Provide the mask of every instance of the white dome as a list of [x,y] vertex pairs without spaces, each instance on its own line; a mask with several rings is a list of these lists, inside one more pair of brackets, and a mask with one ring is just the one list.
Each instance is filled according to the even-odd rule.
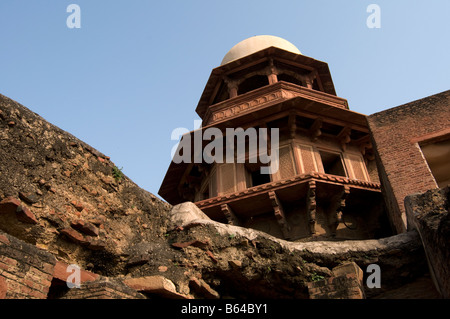
[[282,38],[274,36],[268,35],[261,35],[257,36],[251,37],[240,42],[230,49],[223,59],[220,65],[223,65],[267,48],[270,47],[275,47],[298,54],[302,54],[301,53],[298,48],[288,41]]

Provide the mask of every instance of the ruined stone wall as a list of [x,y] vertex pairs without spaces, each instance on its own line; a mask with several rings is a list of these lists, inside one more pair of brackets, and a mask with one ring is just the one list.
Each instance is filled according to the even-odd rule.
[[375,146],[377,163],[385,199],[390,215],[391,222],[398,233],[406,230],[406,217],[403,203],[405,196],[438,187],[417,143],[433,137],[450,133],[450,90],[368,116],[368,122],[372,136],[372,142]]
[[91,264],[90,270],[101,275],[112,275],[121,272],[134,256],[132,251],[133,246],[143,241],[153,243],[152,251],[164,248],[166,226],[165,215],[170,206],[139,187],[117,168],[110,158],[70,134],[46,121],[41,117],[18,103],[0,94],[0,230],[45,250],[57,256],[59,260],[68,264],[76,264],[85,269]]
[[[383,283],[380,291],[371,291],[366,294],[367,298],[402,286],[426,272],[426,262],[417,233],[411,232],[377,240],[334,242],[287,242],[254,230],[212,222],[192,202],[173,208],[137,186],[124,175],[117,179],[114,174],[114,164],[108,157],[66,132],[52,125],[20,104],[0,94],[0,298],[226,298],[311,298],[306,284],[321,275],[326,279],[333,277],[331,269],[347,261],[354,261],[362,269],[375,262],[382,268]],[[67,267],[74,264],[81,268],[81,289],[65,287],[68,276]]]
[[408,195],[405,200],[405,204],[407,215],[411,225],[419,232],[426,254],[431,272],[437,289],[443,298],[450,298],[450,245],[449,241],[450,235],[450,212],[449,208],[450,202],[450,188],[446,187],[441,189],[433,189],[421,194]]

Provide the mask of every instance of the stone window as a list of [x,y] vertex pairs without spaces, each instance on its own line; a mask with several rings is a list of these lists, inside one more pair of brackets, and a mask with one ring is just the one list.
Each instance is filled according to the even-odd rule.
[[260,170],[261,166],[261,164],[249,164],[249,163],[245,165],[246,183],[247,188],[248,188],[264,184],[269,183],[271,182],[270,175],[268,174],[261,174]]
[[327,174],[342,176],[346,177],[347,175],[344,166],[341,154],[339,153],[331,152],[322,150],[318,150],[321,158],[324,171]]
[[450,138],[445,140],[434,142],[426,142],[421,144],[420,147],[427,163],[432,173],[435,180],[439,187],[444,187],[450,184]]

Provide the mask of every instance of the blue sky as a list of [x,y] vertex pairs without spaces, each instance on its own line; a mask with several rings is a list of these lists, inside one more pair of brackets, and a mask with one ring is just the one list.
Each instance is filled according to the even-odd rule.
[[[144,189],[156,194],[170,162],[170,152],[176,142],[169,138],[176,127],[192,129],[198,117],[194,111],[212,69],[218,66],[229,49],[242,40],[255,35],[268,34],[282,37],[296,45],[303,54],[328,63],[338,96],[348,99],[351,110],[365,114],[371,114],[450,89],[450,0],[408,1],[351,0],[293,1],[228,1],[70,0],[0,0],[0,92],[24,105],[50,122],[69,132],[107,155],[129,177]],[[81,29],[68,29],[66,7],[73,3],[81,7]],[[381,10],[381,29],[371,29],[366,26],[368,4],[377,4]]]

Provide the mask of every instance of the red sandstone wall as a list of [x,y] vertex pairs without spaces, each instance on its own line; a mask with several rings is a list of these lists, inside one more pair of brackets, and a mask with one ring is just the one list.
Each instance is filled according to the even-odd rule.
[[383,190],[391,221],[398,233],[406,230],[406,220],[404,204],[404,199],[407,195],[438,187],[436,183],[418,145],[419,142],[439,136],[450,134],[450,90],[437,94],[368,116],[368,122],[372,136],[372,141],[376,149],[377,164]]

